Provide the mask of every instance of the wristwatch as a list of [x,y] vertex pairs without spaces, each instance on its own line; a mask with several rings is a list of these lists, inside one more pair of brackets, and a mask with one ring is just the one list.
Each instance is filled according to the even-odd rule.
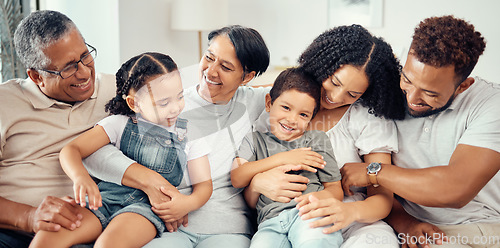
[[377,175],[378,173],[381,169],[381,163],[377,163],[373,162],[375,163],[370,163],[367,167],[367,172],[369,179],[370,183],[375,187],[378,187],[379,185],[377,179]]

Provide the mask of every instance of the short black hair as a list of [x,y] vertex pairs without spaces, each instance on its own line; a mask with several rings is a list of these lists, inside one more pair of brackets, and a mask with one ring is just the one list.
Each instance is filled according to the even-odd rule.
[[254,29],[237,25],[231,25],[213,31],[209,33],[208,38],[209,44],[216,37],[220,35],[227,35],[234,46],[237,57],[241,64],[245,73],[247,73],[255,71],[257,77],[266,71],[269,65],[270,57],[269,51],[261,35]]
[[369,85],[367,89],[358,101],[376,116],[392,119],[403,119],[405,115],[405,107],[404,96],[399,86],[400,80],[400,71],[401,67],[398,60],[395,56],[390,45],[381,38],[372,36],[366,29],[359,25],[351,25],[349,26],[340,26],[326,31],[318,36],[306,49],[301,55],[298,60],[299,64],[307,72],[313,75],[316,81],[320,84],[332,75],[343,65],[351,65],[365,72],[368,79]]
[[431,17],[421,21],[415,29],[412,42],[410,49],[416,57],[418,61],[436,67],[441,67],[453,65],[457,79],[459,84],[468,77],[474,68],[477,62],[479,57],[483,52],[486,45],[481,33],[476,31],[473,25],[461,19],[456,18],[451,15],[439,17]]
[[272,103],[284,92],[291,90],[296,90],[300,92],[305,93],[312,97],[315,101],[315,106],[312,117],[313,118],[319,110],[320,106],[321,89],[321,85],[315,82],[314,78],[310,75],[300,68],[288,68],[280,73],[276,79],[270,92],[271,102]]

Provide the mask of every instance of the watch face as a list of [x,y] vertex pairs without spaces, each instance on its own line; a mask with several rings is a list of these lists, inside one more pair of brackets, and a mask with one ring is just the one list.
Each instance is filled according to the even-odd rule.
[[369,173],[373,173],[378,172],[381,168],[381,164],[379,163],[370,163],[367,168],[367,169]]

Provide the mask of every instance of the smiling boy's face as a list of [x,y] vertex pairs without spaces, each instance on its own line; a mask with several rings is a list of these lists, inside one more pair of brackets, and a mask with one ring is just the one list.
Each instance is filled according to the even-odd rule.
[[269,112],[270,118],[270,124],[271,132],[279,139],[285,141],[291,141],[301,137],[307,128],[312,118],[316,103],[315,99],[306,93],[305,93],[292,89],[283,92],[272,104],[270,94],[266,95],[266,111]]

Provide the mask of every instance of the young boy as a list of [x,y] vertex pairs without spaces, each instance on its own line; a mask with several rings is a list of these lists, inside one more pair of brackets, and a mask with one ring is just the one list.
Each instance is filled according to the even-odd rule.
[[[246,136],[233,163],[231,178],[233,186],[238,188],[246,187],[255,175],[281,165],[292,164],[297,165],[296,173],[306,177],[310,180],[303,195],[310,194],[319,199],[333,197],[339,200],[343,200],[343,193],[340,182],[341,177],[333,153],[331,144],[325,133],[320,131],[306,131],[311,120],[319,110],[321,93],[321,85],[317,83],[299,68],[291,68],[282,72],[277,78],[270,92],[266,97],[266,110],[269,114],[270,133],[255,132]],[[322,233],[323,228],[311,228],[307,225],[314,220],[301,220],[295,201],[284,203],[276,202],[262,195],[253,195],[247,194],[247,203],[251,206],[257,208],[259,227],[251,242],[251,247],[340,247],[342,240],[340,231],[329,234]],[[302,197],[307,201],[308,197]]]

